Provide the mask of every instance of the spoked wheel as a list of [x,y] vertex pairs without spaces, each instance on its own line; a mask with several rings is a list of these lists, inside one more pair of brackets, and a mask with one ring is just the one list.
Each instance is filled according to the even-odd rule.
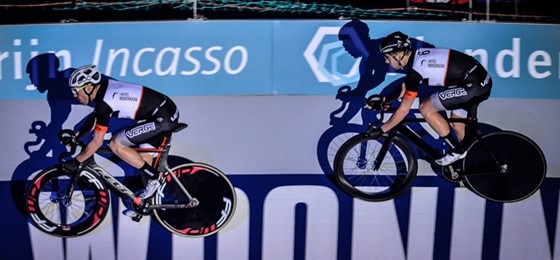
[[463,163],[466,183],[468,188],[480,196],[490,200],[501,202],[514,202],[522,200],[534,194],[540,187],[546,175],[546,163],[544,155],[538,145],[528,138],[518,133],[507,131],[500,131],[483,136],[481,140],[475,141],[470,147]]
[[[336,155],[334,164],[336,180],[339,182],[339,186],[347,193],[352,196],[367,201],[382,201],[392,199],[396,197],[408,189],[412,184],[417,173],[417,163],[411,148],[401,139],[397,137],[393,138],[384,156],[379,156],[385,138],[372,139],[362,134],[353,137],[343,144]],[[379,166],[376,170],[375,161],[379,159]]]
[[[198,200],[199,204],[191,208],[163,209],[154,210],[154,215],[159,222],[168,230],[176,234],[191,237],[199,237],[211,235],[225,227],[232,218],[237,204],[235,191],[231,183],[224,173],[212,166],[200,163],[188,163],[173,168],[172,172],[179,180],[184,187],[192,196]],[[154,197],[154,204],[187,204],[188,200],[185,194],[169,175],[164,184],[160,188]]]
[[[106,186],[86,171],[82,172],[73,186],[71,184],[72,175],[63,171],[57,166],[53,166],[39,173],[31,182],[26,193],[26,202],[29,221],[36,227],[47,234],[63,237],[73,237],[83,235],[95,229],[103,220],[107,213],[110,202]],[[73,187],[73,191],[69,193],[71,186]]]
[[322,134],[318,142],[317,149],[317,153],[318,161],[324,173],[334,184],[338,184],[334,179],[333,173],[334,171],[334,159],[342,144],[352,137],[362,132],[367,128],[362,125],[354,124],[349,124],[342,127],[332,127],[330,128]]

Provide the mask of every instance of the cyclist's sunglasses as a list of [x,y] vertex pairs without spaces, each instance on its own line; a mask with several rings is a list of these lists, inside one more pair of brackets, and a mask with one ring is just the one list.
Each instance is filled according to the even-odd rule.
[[78,92],[88,86],[92,84],[91,83],[87,83],[79,87],[73,88],[71,88],[72,92],[74,95],[78,95]]

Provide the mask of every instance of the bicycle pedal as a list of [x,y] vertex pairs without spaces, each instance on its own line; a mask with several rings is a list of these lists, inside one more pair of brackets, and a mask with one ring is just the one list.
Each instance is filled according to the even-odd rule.
[[[146,200],[142,200],[137,197],[136,196],[135,203],[133,205],[134,210],[139,214],[137,215],[151,215],[151,210],[147,207],[149,206],[149,202]],[[139,199],[139,201],[136,200],[137,199]]]
[[142,214],[138,214],[130,219],[134,220],[132,221],[138,222],[142,219],[143,215]]

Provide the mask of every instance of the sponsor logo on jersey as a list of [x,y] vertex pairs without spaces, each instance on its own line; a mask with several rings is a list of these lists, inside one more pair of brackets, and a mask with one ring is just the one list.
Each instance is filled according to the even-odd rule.
[[[423,59],[421,62],[421,66],[426,66],[430,68],[443,68],[446,66],[443,64],[439,64],[436,59]],[[427,64],[424,63],[428,62],[427,63]]]
[[454,88],[456,89],[451,89],[443,91],[438,94],[441,100],[445,100],[448,99],[467,95],[467,92],[462,88]]
[[112,96],[113,99],[118,99],[122,101],[131,101],[136,102],[138,99],[138,97],[134,97],[129,95],[130,94],[126,92],[122,93],[118,92],[114,92]]

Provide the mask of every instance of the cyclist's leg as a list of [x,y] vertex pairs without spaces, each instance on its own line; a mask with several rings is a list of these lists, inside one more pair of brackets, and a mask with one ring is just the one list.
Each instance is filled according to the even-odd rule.
[[[153,147],[158,147],[171,131],[177,124],[177,118],[175,121],[165,120],[159,120],[163,117],[159,117],[127,128],[119,132],[115,138],[111,141],[110,146],[117,156],[147,175],[148,179],[144,190],[138,197],[145,199],[152,196],[161,185],[160,177],[161,173],[152,164],[148,154],[143,156],[130,146],[144,146],[149,145]],[[167,116],[163,118],[171,118]]]
[[111,149],[117,156],[143,173],[149,178],[148,183],[152,180],[158,179],[160,173],[152,167],[150,162],[145,159],[140,153],[130,146],[139,146],[145,143],[147,139],[151,139],[160,134],[161,130],[158,129],[155,121],[151,120],[122,129],[115,137],[113,137],[109,145]]
[[[461,140],[464,134],[464,130],[461,132],[461,127],[457,126],[454,127],[454,131],[458,129],[457,138],[453,136],[449,122],[439,112],[458,108],[453,106],[464,103],[463,97],[465,97],[467,92],[462,87],[458,87],[450,89],[446,89],[434,94],[422,102],[420,106],[420,110],[427,122],[437,133],[440,137],[450,148],[442,158],[436,160],[437,164],[445,166],[450,164],[457,160],[464,158],[466,154],[459,141]],[[451,116],[459,114],[455,109],[455,113],[451,113]]]
[[422,102],[420,106],[420,111],[428,123],[436,132],[440,137],[450,148],[456,152],[461,152],[459,141],[451,134],[451,128],[449,122],[444,118],[440,112],[446,110],[442,104],[440,100],[440,96],[436,93],[431,96]]
[[419,109],[421,113],[426,120],[427,123],[436,131],[439,136],[444,137],[450,134],[450,127],[447,121],[439,112],[445,110],[440,101],[437,93],[427,98],[420,104]]
[[[155,169],[153,163],[153,153],[140,153],[131,147],[130,146],[134,145],[141,148],[153,148],[158,145],[152,145],[153,140],[161,140],[164,138],[159,138],[160,134],[143,143],[138,144],[131,142],[131,140],[126,137],[126,129],[120,132],[111,140],[110,147],[119,157],[140,171],[141,173],[142,183],[146,186],[139,194],[139,198],[146,198],[152,195],[161,186],[159,180],[160,173]],[[134,209],[133,203],[140,203],[135,200],[134,202],[130,201],[125,201],[126,208],[122,213],[127,216],[131,217],[133,220],[138,221],[141,214]]]
[[[138,169],[139,169],[144,165],[145,161],[143,157],[135,150],[131,146],[136,145],[127,137],[126,132],[131,131],[127,129],[122,130],[110,140],[109,146],[114,154],[129,164]],[[136,125],[130,130],[136,129],[134,127],[143,127],[143,125]]]
[[[179,120],[179,112],[175,104],[171,100],[167,99],[158,106],[155,110],[153,116],[140,123],[137,123],[122,130],[111,140],[110,147],[114,153],[126,162],[138,169],[141,169],[147,165],[147,162],[151,161],[147,156],[143,157],[135,150],[130,146],[139,146],[145,143],[149,143],[155,147],[161,144],[153,142],[154,138],[161,138],[172,131],[178,124]],[[148,174],[152,177],[154,171],[149,171]]]
[[[451,125],[459,142],[461,142],[463,139],[465,135],[465,123],[457,122],[452,122]],[[451,111],[451,113],[450,117],[453,118],[466,118],[467,116],[467,111],[463,109],[456,109]]]
[[159,176],[159,172],[151,166],[151,160],[148,154],[143,156],[130,146],[140,146],[148,144],[153,147],[158,147],[164,138],[171,133],[172,129],[176,127],[178,123],[178,116],[173,116],[177,114],[175,108],[169,109],[162,108],[152,119],[130,126],[120,131],[111,141],[109,145],[113,152],[127,163],[147,174],[152,179],[157,179]]

